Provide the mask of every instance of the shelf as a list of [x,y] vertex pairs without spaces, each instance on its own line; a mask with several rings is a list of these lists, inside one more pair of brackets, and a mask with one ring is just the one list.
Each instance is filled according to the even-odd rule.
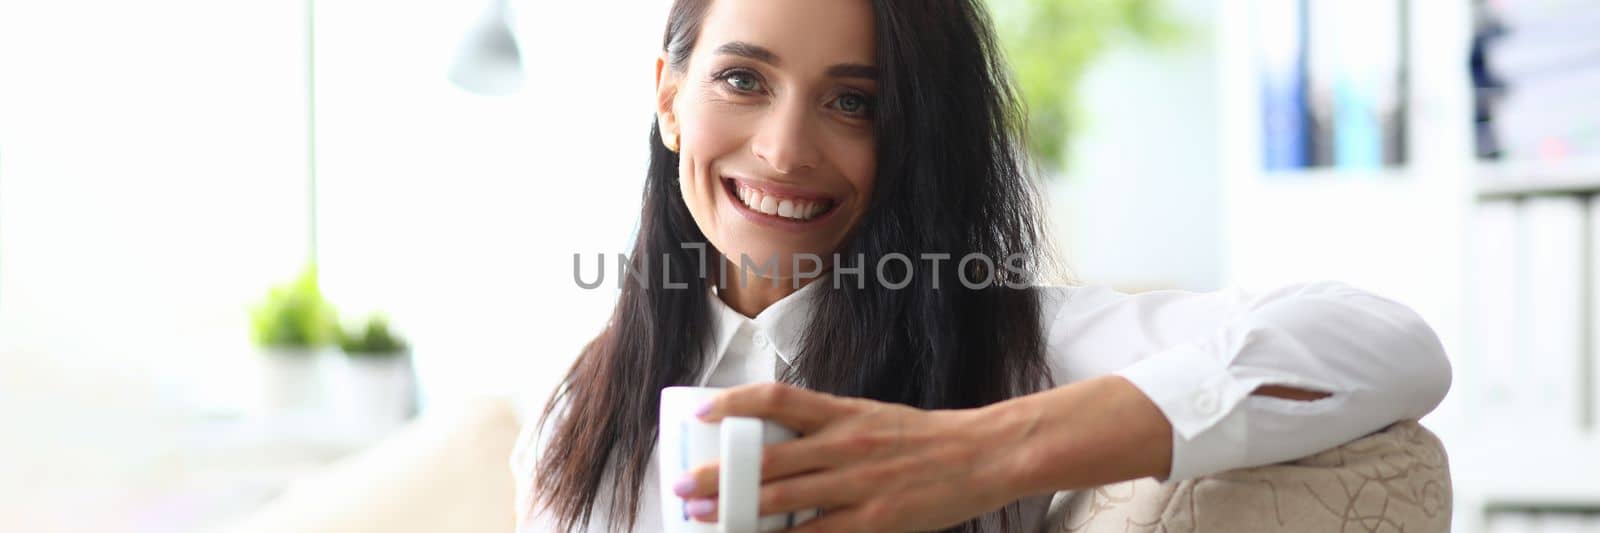
[[1583,194],[1600,192],[1600,157],[1559,161],[1495,162],[1481,164],[1477,173],[1477,195],[1480,200],[1507,199],[1535,195],[1560,194]]

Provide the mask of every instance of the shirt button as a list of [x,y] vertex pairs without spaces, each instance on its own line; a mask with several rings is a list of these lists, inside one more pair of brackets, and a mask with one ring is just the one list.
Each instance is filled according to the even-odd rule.
[[1193,406],[1197,413],[1204,415],[1209,415],[1213,414],[1217,411],[1219,402],[1217,393],[1213,391],[1202,391],[1193,398]]
[[767,336],[760,333],[754,334],[753,342],[756,347],[764,349],[770,347],[770,342]]

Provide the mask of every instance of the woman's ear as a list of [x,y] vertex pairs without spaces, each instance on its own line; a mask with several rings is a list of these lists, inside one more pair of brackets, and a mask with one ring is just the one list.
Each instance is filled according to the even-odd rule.
[[674,106],[679,80],[667,66],[667,58],[664,51],[656,60],[655,65],[657,116],[658,126],[662,137],[668,148],[677,151],[679,132],[679,127],[675,113]]

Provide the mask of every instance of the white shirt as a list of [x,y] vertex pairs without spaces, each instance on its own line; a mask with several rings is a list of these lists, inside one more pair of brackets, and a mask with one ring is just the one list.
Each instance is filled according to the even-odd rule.
[[[1419,315],[1402,304],[1336,281],[1289,284],[1257,295],[1233,288],[1210,292],[1163,290],[1128,295],[1103,286],[1041,287],[1047,361],[1057,387],[1110,373],[1125,377],[1154,402],[1173,426],[1171,472],[1162,481],[1181,480],[1222,471],[1295,459],[1337,446],[1400,420],[1421,418],[1441,402],[1451,382],[1451,368],[1438,337]],[[823,278],[778,301],[751,320],[712,297],[717,327],[710,368],[698,379],[701,386],[724,387],[775,380],[777,364],[795,355],[808,314],[804,311],[827,280]],[[530,515],[534,468],[546,435],[535,435],[529,422],[513,453],[512,464],[517,490],[517,521],[521,532],[551,531],[547,517]],[[641,495],[636,531],[660,531],[657,470],[653,453]],[[1332,393],[1328,398],[1305,402],[1250,394],[1266,383]],[[1049,502],[1048,494],[1024,500],[1025,532],[1039,529]],[[606,531],[606,495],[600,496],[589,532]]]

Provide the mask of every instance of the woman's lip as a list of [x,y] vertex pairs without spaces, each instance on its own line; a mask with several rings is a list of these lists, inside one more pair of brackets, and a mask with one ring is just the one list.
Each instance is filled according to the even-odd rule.
[[733,182],[737,186],[756,190],[761,192],[765,195],[774,195],[794,199],[814,201],[821,201],[836,203],[834,197],[826,194],[783,185],[770,182],[763,182],[728,176],[723,176],[723,179]]
[[[759,225],[787,231],[810,231],[825,221],[831,219],[840,209],[839,202],[835,202],[828,210],[811,219],[805,220],[798,220],[764,213],[754,210],[747,206],[738,198],[735,179],[727,178],[722,188],[725,192],[726,198],[733,209],[748,220]],[[781,195],[780,191],[773,191]]]

